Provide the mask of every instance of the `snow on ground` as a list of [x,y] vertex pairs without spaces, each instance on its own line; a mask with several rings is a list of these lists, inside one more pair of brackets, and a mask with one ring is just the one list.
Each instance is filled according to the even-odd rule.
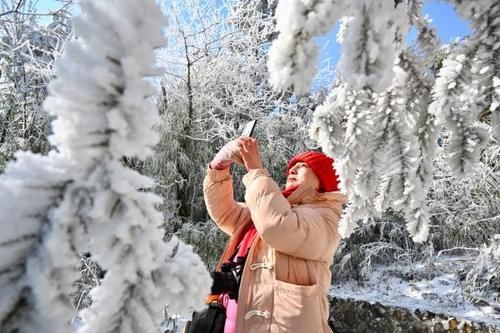
[[[374,267],[369,279],[360,286],[357,281],[343,282],[332,286],[330,290],[330,296],[367,302],[372,304],[377,302],[386,306],[431,312],[457,318],[459,320],[466,320],[493,326],[500,327],[500,306],[496,304],[473,304],[465,300],[459,278],[460,272],[467,268],[475,259],[470,256],[440,256],[432,262],[409,265],[398,264]],[[181,333],[187,320],[186,316],[177,315],[164,322],[160,330],[161,333]]]
[[[360,286],[357,281],[350,281],[331,286],[330,295],[344,299],[352,299],[358,301],[364,301],[372,304],[377,302],[387,306],[404,308],[412,310],[418,309],[425,311],[452,316],[459,319],[483,323],[500,327],[500,309],[495,305],[475,305],[465,300],[457,277],[458,269],[454,272],[439,272],[443,274],[428,274],[428,278],[421,278],[427,274],[415,274],[415,272],[427,270],[428,266],[421,264],[416,264],[412,267],[404,266],[391,266],[374,268],[370,278]],[[443,267],[447,260],[447,267],[452,267],[453,258],[441,258],[440,263],[433,263]]]

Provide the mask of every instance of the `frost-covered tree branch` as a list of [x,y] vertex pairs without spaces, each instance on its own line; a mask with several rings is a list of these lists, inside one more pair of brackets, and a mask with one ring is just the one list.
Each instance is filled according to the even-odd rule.
[[[394,68],[395,75],[391,89],[381,96],[374,96],[377,106],[364,105],[361,100],[357,98],[357,108],[347,118],[347,130],[343,144],[345,148],[343,154],[337,155],[337,163],[343,188],[348,193],[350,201],[341,223],[341,230],[346,237],[355,230],[357,220],[379,216],[391,207],[404,212],[408,227],[415,241],[423,241],[427,238],[429,214],[425,204],[425,196],[432,181],[432,173],[431,164],[436,137],[435,119],[426,113],[426,108],[430,102],[429,95],[432,80],[423,74],[417,64],[415,58],[406,50],[399,57],[398,63]],[[324,137],[327,144],[332,141]],[[361,119],[357,114],[365,114]]]
[[474,85],[470,85],[472,78],[470,57],[473,57],[474,49],[464,44],[460,49],[465,48],[464,50],[455,56],[450,56],[445,60],[434,88],[434,101],[429,110],[439,119],[442,124],[446,124],[452,130],[450,143],[448,147],[449,157],[449,162],[455,172],[459,175],[463,175],[470,172],[479,159],[481,150],[487,142],[489,134],[487,129],[478,124],[474,124],[478,117],[481,110],[477,102],[477,80]]
[[[412,17],[414,22],[418,22],[425,39],[435,42],[432,32],[420,16],[420,7],[407,7],[401,3],[395,5],[393,1],[377,2],[358,1],[351,4],[349,12],[351,17],[342,19],[343,26],[340,34],[343,50],[338,69],[340,74],[339,83],[325,105],[318,108],[313,125],[313,135],[325,151],[336,158],[336,166],[339,171],[342,189],[349,195],[349,203],[341,222],[340,231],[346,238],[357,228],[357,221],[379,216],[390,207],[404,211],[408,222],[408,227],[415,240],[422,241],[428,236],[428,215],[424,200],[426,191],[432,179],[432,173],[429,168],[435,136],[435,123],[432,117],[426,115],[426,108],[429,103],[428,95],[432,82],[421,71],[414,56],[407,51],[401,53],[401,48]],[[430,54],[435,47],[434,43],[425,50]],[[384,92],[392,80],[392,86],[380,96],[377,92]],[[353,98],[336,98],[349,95]]]
[[75,248],[74,237],[78,230],[78,223],[66,216],[67,203],[72,201],[72,193],[65,190],[71,188],[72,179],[66,160],[56,153],[52,153],[47,156],[40,156],[30,153],[17,153],[15,161],[9,165],[0,179],[0,211],[2,215],[0,226],[0,249],[1,253],[0,270],[0,286],[2,290],[0,297],[0,331],[5,332],[67,332],[73,312],[69,295],[72,288],[72,283],[78,276],[77,266],[78,254]]
[[[438,121],[452,130],[452,136],[448,145],[450,163],[460,175],[469,172],[478,160],[482,149],[488,140],[488,128],[475,123],[480,113],[490,109],[493,131],[496,132],[498,115],[498,74],[499,22],[498,18],[500,5],[493,1],[452,1],[463,16],[473,22],[475,33],[451,53],[435,82],[431,71],[425,69],[422,59],[434,59],[440,41],[428,18],[422,15],[422,1],[382,1],[354,0],[339,13],[342,25],[339,34],[342,50],[336,83],[327,101],[316,110],[311,130],[311,134],[328,154],[335,158],[342,189],[349,195],[349,204],[342,219],[341,230],[345,237],[354,231],[358,221],[378,216],[389,208],[403,212],[414,241],[422,242],[427,238],[429,214],[425,201],[432,179],[432,161],[439,130]],[[294,59],[293,45],[301,45],[301,35],[296,28],[308,20],[308,14],[303,10],[280,12],[278,7],[277,18],[280,35],[287,36],[289,48],[279,47],[279,38],[273,45],[270,59]],[[310,73],[311,62],[270,62],[269,67],[271,73]],[[412,25],[416,27],[418,33],[415,48],[404,50],[406,35]],[[285,75],[275,75],[274,88],[292,87],[295,82]],[[308,45],[300,54],[315,52],[315,46]],[[285,8],[306,8],[305,1],[297,1],[301,6],[289,6]],[[302,78],[299,82],[307,84],[300,89],[307,90],[310,82]],[[283,7],[289,2],[281,1]]]
[[[83,323],[78,332],[155,332],[159,320],[158,311],[167,303],[172,311],[185,311],[190,307],[200,308],[211,281],[201,260],[185,245],[174,238],[166,245],[158,228],[162,222],[162,215],[156,208],[160,198],[140,190],[152,186],[151,180],[123,166],[120,160],[123,156],[145,158],[159,138],[152,128],[159,120],[149,96],[153,93],[151,84],[144,80],[145,76],[155,75],[158,71],[150,66],[154,56],[153,50],[164,43],[162,29],[164,22],[163,15],[153,0],[131,1],[102,1],[81,3],[85,15],[75,21],[75,31],[84,43],[71,43],[67,48],[68,62],[61,66],[58,78],[52,88],[53,95],[47,100],[47,107],[57,111],[59,117],[53,126],[64,134],[53,138],[60,149],[74,156],[76,152],[80,153],[81,176],[78,183],[89,195],[88,205],[79,212],[84,220],[90,239],[90,251],[101,267],[107,271],[102,283],[91,292],[94,304],[80,313]],[[75,90],[82,84],[89,89]],[[75,116],[75,110],[87,111]],[[87,120],[91,113],[93,122]]]
[[3,11],[4,8],[2,8],[2,12],[0,12],[0,17],[1,19],[4,15],[5,16],[13,14],[19,14],[20,9],[24,1],[22,0],[17,0],[17,2],[14,7],[13,9]]
[[393,65],[398,55],[409,29],[407,5],[403,2],[396,5],[392,0],[375,1],[363,0],[356,0],[351,3],[349,13],[350,18],[347,22],[346,30],[342,45],[342,52],[339,64],[339,73],[343,81],[348,83],[351,88],[357,90],[365,88],[369,88],[376,92],[381,92],[390,86],[393,75]]
[[[44,106],[56,119],[53,123],[54,134],[49,140],[58,149],[45,157],[28,154],[20,155],[0,180],[2,190],[2,214],[19,207],[12,219],[2,221],[2,251],[1,282],[11,287],[12,292],[1,297],[0,320],[2,328],[26,331],[67,332],[72,310],[69,293],[76,276],[80,252],[90,251],[106,273],[102,283],[91,292],[94,304],[80,313],[81,323],[78,332],[157,332],[162,307],[167,304],[173,312],[203,307],[203,299],[209,289],[211,280],[200,258],[188,247],[174,237],[166,244],[159,228],[163,221],[162,215],[157,209],[160,198],[144,190],[152,186],[152,180],[122,165],[122,157],[146,158],[159,138],[152,128],[160,120],[151,100],[154,90],[146,78],[160,73],[151,65],[154,59],[154,50],[164,44],[162,29],[166,19],[153,0],[133,1],[82,1],[82,17],[75,19],[75,32],[79,39],[70,42],[57,69],[57,79],[50,85],[50,94]],[[14,222],[26,225],[23,229],[13,228]],[[47,176],[38,179],[41,171]]]
[[328,1],[324,0],[305,1],[301,0],[292,0],[288,1],[279,1],[276,12],[278,37],[273,43],[269,53],[268,65],[270,73],[270,84],[277,89],[287,89],[292,88],[296,94],[304,94],[308,91],[316,71],[318,48],[313,41],[313,37],[324,34],[330,30],[334,24],[343,14],[345,5],[343,0]]
[[424,4],[422,0],[411,0],[409,6],[409,15],[410,23],[416,28],[418,32],[417,39],[417,44],[420,50],[428,57],[433,55],[439,47],[441,43],[437,35],[436,29],[431,25],[431,20],[426,16],[422,15],[422,9]]
[[500,5],[495,1],[482,0],[473,2],[463,1],[450,1],[456,4],[457,12],[472,22],[473,34],[451,50],[443,65],[433,91],[434,101],[431,107],[431,112],[435,114],[442,124],[450,128],[451,132],[451,139],[448,147],[449,161],[453,171],[458,175],[464,175],[470,173],[479,160],[481,151],[488,141],[490,134],[489,128],[477,123],[478,118],[481,113],[486,111],[491,113],[491,125],[493,134],[497,141],[500,137],[500,129],[498,81],[500,77],[500,66],[498,60],[500,56],[500,36],[498,32],[500,28]]

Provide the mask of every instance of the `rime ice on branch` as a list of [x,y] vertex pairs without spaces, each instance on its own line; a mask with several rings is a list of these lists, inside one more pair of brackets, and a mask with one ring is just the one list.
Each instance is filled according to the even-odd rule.
[[78,224],[72,225],[75,221],[69,216],[65,216],[67,205],[71,203],[71,192],[65,190],[71,187],[72,179],[67,162],[59,153],[51,152],[47,157],[25,152],[17,152],[16,161],[9,164],[0,179],[0,213],[2,217],[0,223],[0,295],[0,332],[54,332],[61,333],[69,331],[69,322],[74,312],[69,295],[71,291],[73,281],[78,278],[78,254],[75,250],[75,240]]
[[273,87],[281,89],[292,88],[296,94],[306,93],[316,72],[318,49],[313,41],[314,37],[328,32],[336,21],[341,17],[344,5],[344,0],[314,0],[310,1],[296,0],[288,0],[286,1],[279,1],[276,13],[277,21],[277,29],[280,33],[277,39],[273,42],[269,55],[270,82]]
[[57,119],[53,122],[54,135],[49,139],[58,149],[45,157],[28,154],[20,155],[0,180],[2,214],[15,210],[7,221],[2,219],[0,248],[3,252],[0,273],[0,283],[11,286],[10,293],[0,295],[0,326],[19,328],[20,332],[32,332],[34,327],[52,332],[67,332],[72,313],[68,295],[73,282],[77,278],[78,252],[89,251],[106,272],[101,284],[92,291],[93,305],[79,313],[83,323],[77,332],[157,332],[162,307],[167,304],[173,312],[203,307],[203,298],[209,290],[211,280],[200,258],[188,247],[175,238],[165,244],[161,227],[162,215],[156,208],[160,198],[144,190],[152,186],[152,180],[124,166],[121,159],[125,157],[147,157],[159,137],[151,128],[159,119],[151,99],[154,90],[146,78],[160,73],[150,65],[154,59],[154,50],[164,44],[163,29],[166,20],[154,0],[82,1],[82,16],[74,21],[77,40],[70,42],[57,69],[57,79],[50,85],[50,95],[45,104],[45,109]]
[[[90,252],[107,273],[102,283],[91,292],[93,303],[91,307],[82,311],[81,316],[84,324],[78,332],[152,332],[156,330],[161,306],[168,304],[171,311],[185,311],[192,306],[198,308],[203,305],[203,299],[210,286],[210,278],[198,256],[192,253],[192,249],[173,238],[168,245],[163,242],[161,229],[162,215],[155,207],[161,200],[151,193],[140,190],[152,186],[151,180],[124,166],[120,160],[123,156],[145,158],[159,138],[152,128],[159,118],[151,99],[153,88],[144,78],[159,72],[150,66],[154,58],[154,49],[164,44],[162,29],[165,22],[162,12],[153,0],[106,1],[84,2],[82,8],[86,14],[75,21],[75,31],[84,43],[73,43],[68,46],[68,63],[62,65],[58,78],[52,88],[53,96],[47,100],[47,107],[58,111],[59,119],[54,126],[64,135],[53,138],[69,154],[82,156],[79,164],[85,167],[77,181],[91,199],[79,212],[85,222],[90,238]],[[82,84],[89,89],[74,89]]]
[[[488,140],[488,126],[475,124],[479,116],[491,113],[493,133],[500,137],[499,94],[499,59],[500,3],[491,0],[471,1],[453,0],[459,13],[472,22],[475,33],[450,53],[435,83],[430,71],[423,68],[422,57],[433,58],[439,44],[435,31],[430,25],[430,20],[422,15],[423,1],[384,1],[354,0],[339,9],[331,19],[342,17],[339,35],[342,48],[336,84],[325,104],[317,108],[311,130],[312,135],[327,153],[335,158],[342,189],[349,195],[349,203],[341,222],[341,231],[346,238],[354,231],[358,221],[382,214],[388,207],[403,212],[407,222],[407,227],[415,241],[421,242],[427,239],[429,214],[425,201],[432,179],[432,164],[439,125],[447,125],[453,133],[448,146],[450,166],[460,175],[470,171],[479,158],[481,150]],[[310,12],[314,12],[314,1],[298,0],[291,7],[287,1],[281,1],[282,9],[276,14],[281,37],[274,42],[271,50],[269,66],[273,87],[283,89],[293,87],[296,92],[303,92],[309,88],[316,57],[316,48],[309,39],[304,41],[303,27]],[[418,34],[415,48],[403,50],[406,35],[411,25],[416,27]]]
[[490,129],[481,124],[477,123],[478,117],[491,113],[492,132],[496,140],[500,141],[500,90],[499,86],[500,72],[500,3],[491,0],[465,1],[454,0],[458,13],[471,22],[472,35],[461,42],[459,46],[452,49],[449,55],[445,60],[433,91],[434,97],[430,110],[439,120],[451,130],[451,138],[447,148],[449,164],[456,175],[461,176],[471,172],[473,167],[479,160],[481,151],[489,139]]
[[351,18],[347,23],[345,35],[342,45],[342,53],[339,63],[339,72],[342,81],[348,83],[350,88],[357,90],[369,88],[376,92],[381,92],[390,86],[393,75],[393,64],[398,55],[409,29],[407,9],[404,3],[400,3],[396,7],[393,0],[374,1],[366,0],[355,0],[351,2],[348,14]]

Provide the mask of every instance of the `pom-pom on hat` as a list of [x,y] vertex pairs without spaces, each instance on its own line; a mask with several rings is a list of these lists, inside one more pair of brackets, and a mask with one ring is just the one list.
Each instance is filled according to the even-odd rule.
[[287,175],[289,171],[296,163],[301,162],[306,163],[312,170],[318,178],[320,182],[320,192],[330,192],[339,190],[338,185],[338,178],[335,170],[333,166],[334,160],[321,152],[313,151],[308,151],[299,154],[292,158],[288,164],[287,169]]

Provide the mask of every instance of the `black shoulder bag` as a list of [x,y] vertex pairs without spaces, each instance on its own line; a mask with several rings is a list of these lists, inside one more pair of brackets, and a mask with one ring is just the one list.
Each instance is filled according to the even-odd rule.
[[[226,317],[226,310],[219,300],[217,299],[209,303],[207,308],[205,310],[198,312],[193,312],[192,320],[186,324],[183,333],[223,333]],[[229,298],[237,300],[241,277],[246,257],[237,257],[236,262],[233,262],[234,255],[229,261],[223,264],[220,272],[212,272],[211,275],[213,279],[211,294],[214,295],[228,294]]]
[[199,312],[193,312],[192,320],[187,323],[184,329],[183,333],[223,333],[226,317],[225,309],[217,300],[210,303],[206,309]]

